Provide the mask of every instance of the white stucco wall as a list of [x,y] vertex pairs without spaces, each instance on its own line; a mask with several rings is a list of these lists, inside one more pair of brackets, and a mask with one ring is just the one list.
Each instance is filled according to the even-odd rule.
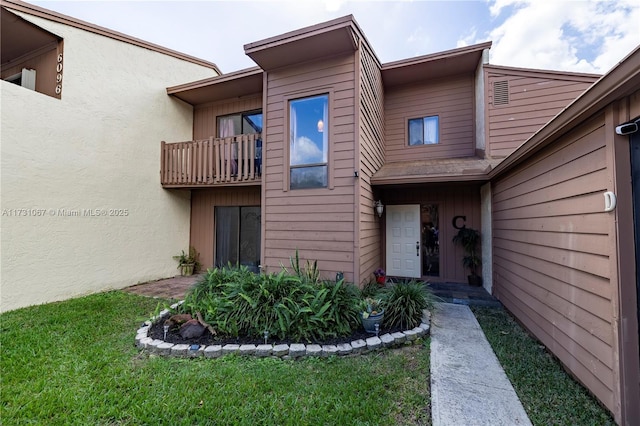
[[[214,70],[142,48],[57,23],[21,14],[26,19],[64,38],[64,75],[61,101],[8,83],[1,82],[1,169],[0,218],[1,240],[0,310],[4,311],[175,275],[178,271],[172,256],[188,248],[190,220],[189,192],[162,190],[159,179],[160,141],[185,141],[192,137],[192,107],[166,95],[166,87],[216,75]],[[106,211],[106,216],[88,216],[89,209]],[[63,216],[64,211],[79,216]]]

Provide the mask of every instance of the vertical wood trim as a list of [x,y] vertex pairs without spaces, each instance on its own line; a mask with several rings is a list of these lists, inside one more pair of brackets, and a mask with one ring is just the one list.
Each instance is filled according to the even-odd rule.
[[[609,232],[611,243],[609,256],[610,270],[610,284],[612,292],[611,297],[612,314],[611,323],[614,344],[611,345],[612,349],[612,358],[613,362],[612,371],[614,385],[612,391],[614,408],[613,413],[616,421],[620,422],[621,412],[621,396],[620,387],[621,383],[620,370],[620,332],[620,313],[619,298],[621,295],[619,286],[618,265],[618,257],[616,251],[618,244],[615,219],[616,212],[603,213],[608,216]],[[614,175],[615,171],[614,135],[612,131],[605,131],[605,145],[606,159],[607,179],[606,186],[608,190],[615,191]],[[605,130],[612,130],[616,127],[613,123],[617,110],[610,105],[605,109]]]
[[354,283],[360,283],[361,269],[360,249],[361,231],[362,223],[360,219],[360,198],[361,194],[360,179],[363,179],[360,175],[361,147],[361,102],[362,94],[361,85],[363,61],[363,53],[362,39],[358,39],[358,48],[355,54],[354,67],[355,76],[354,93],[355,100],[354,105],[354,151],[353,170],[358,172],[358,177],[354,177],[353,217],[354,229],[353,251],[354,249],[353,264]]
[[265,265],[266,255],[266,225],[267,221],[266,190],[266,167],[268,160],[269,153],[268,146],[268,133],[265,124],[267,122],[268,106],[267,98],[268,100],[268,74],[265,70],[263,73],[263,83],[262,104],[263,118],[262,141],[262,163],[260,203],[261,207],[261,248],[260,271],[262,272]]
[[633,233],[629,231],[634,229],[633,196],[631,180],[630,136],[615,135],[615,126],[634,117],[630,110],[629,99],[625,99],[614,112],[612,122],[607,121],[607,132],[612,137],[613,189],[619,201],[615,210],[614,233],[617,237],[617,244],[615,252],[616,264],[611,266],[615,269],[618,277],[619,311],[620,317],[618,343],[620,367],[619,366],[620,412],[616,419],[619,424],[630,424],[640,417],[640,404],[636,403],[640,400],[640,362],[638,358],[639,346],[637,293],[636,282],[635,245]]

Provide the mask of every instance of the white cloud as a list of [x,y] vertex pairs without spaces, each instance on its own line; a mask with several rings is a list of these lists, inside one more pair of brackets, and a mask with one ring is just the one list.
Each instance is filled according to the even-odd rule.
[[493,16],[497,17],[506,12],[511,11],[511,15],[506,17],[503,23],[489,31],[489,38],[494,42],[491,51],[491,63],[520,67],[562,70],[595,73],[604,73],[640,44],[640,2],[634,1],[604,2],[592,1],[557,1],[551,2],[498,0],[491,3],[490,10]]
[[308,137],[303,136],[298,138],[294,146],[291,150],[291,164],[297,165],[299,164],[320,163],[325,161],[323,151]]

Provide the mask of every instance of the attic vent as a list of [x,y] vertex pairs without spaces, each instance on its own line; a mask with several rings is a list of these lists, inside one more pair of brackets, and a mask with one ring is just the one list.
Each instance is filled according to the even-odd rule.
[[504,81],[494,81],[494,97],[493,102],[494,106],[503,105],[509,105],[509,90],[508,81],[506,80]]

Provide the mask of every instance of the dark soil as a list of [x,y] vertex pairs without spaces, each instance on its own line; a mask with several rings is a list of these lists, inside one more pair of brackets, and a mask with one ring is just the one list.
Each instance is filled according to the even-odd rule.
[[[169,343],[178,344],[218,345],[233,344],[265,344],[264,338],[259,338],[246,336],[232,337],[213,336],[207,329],[200,338],[188,339],[183,339],[178,332],[179,328],[170,329],[165,340],[164,335],[163,320],[152,325],[148,336],[154,339],[164,340]],[[314,341],[310,342],[287,340],[282,340],[275,338],[269,338],[266,344],[288,344],[295,343],[328,344],[335,345],[343,343],[349,343],[355,340],[368,338],[375,335],[368,333],[361,327],[350,334],[346,336],[333,338],[322,341]],[[392,329],[388,328],[383,328],[378,335],[395,332],[404,330],[398,328]]]

